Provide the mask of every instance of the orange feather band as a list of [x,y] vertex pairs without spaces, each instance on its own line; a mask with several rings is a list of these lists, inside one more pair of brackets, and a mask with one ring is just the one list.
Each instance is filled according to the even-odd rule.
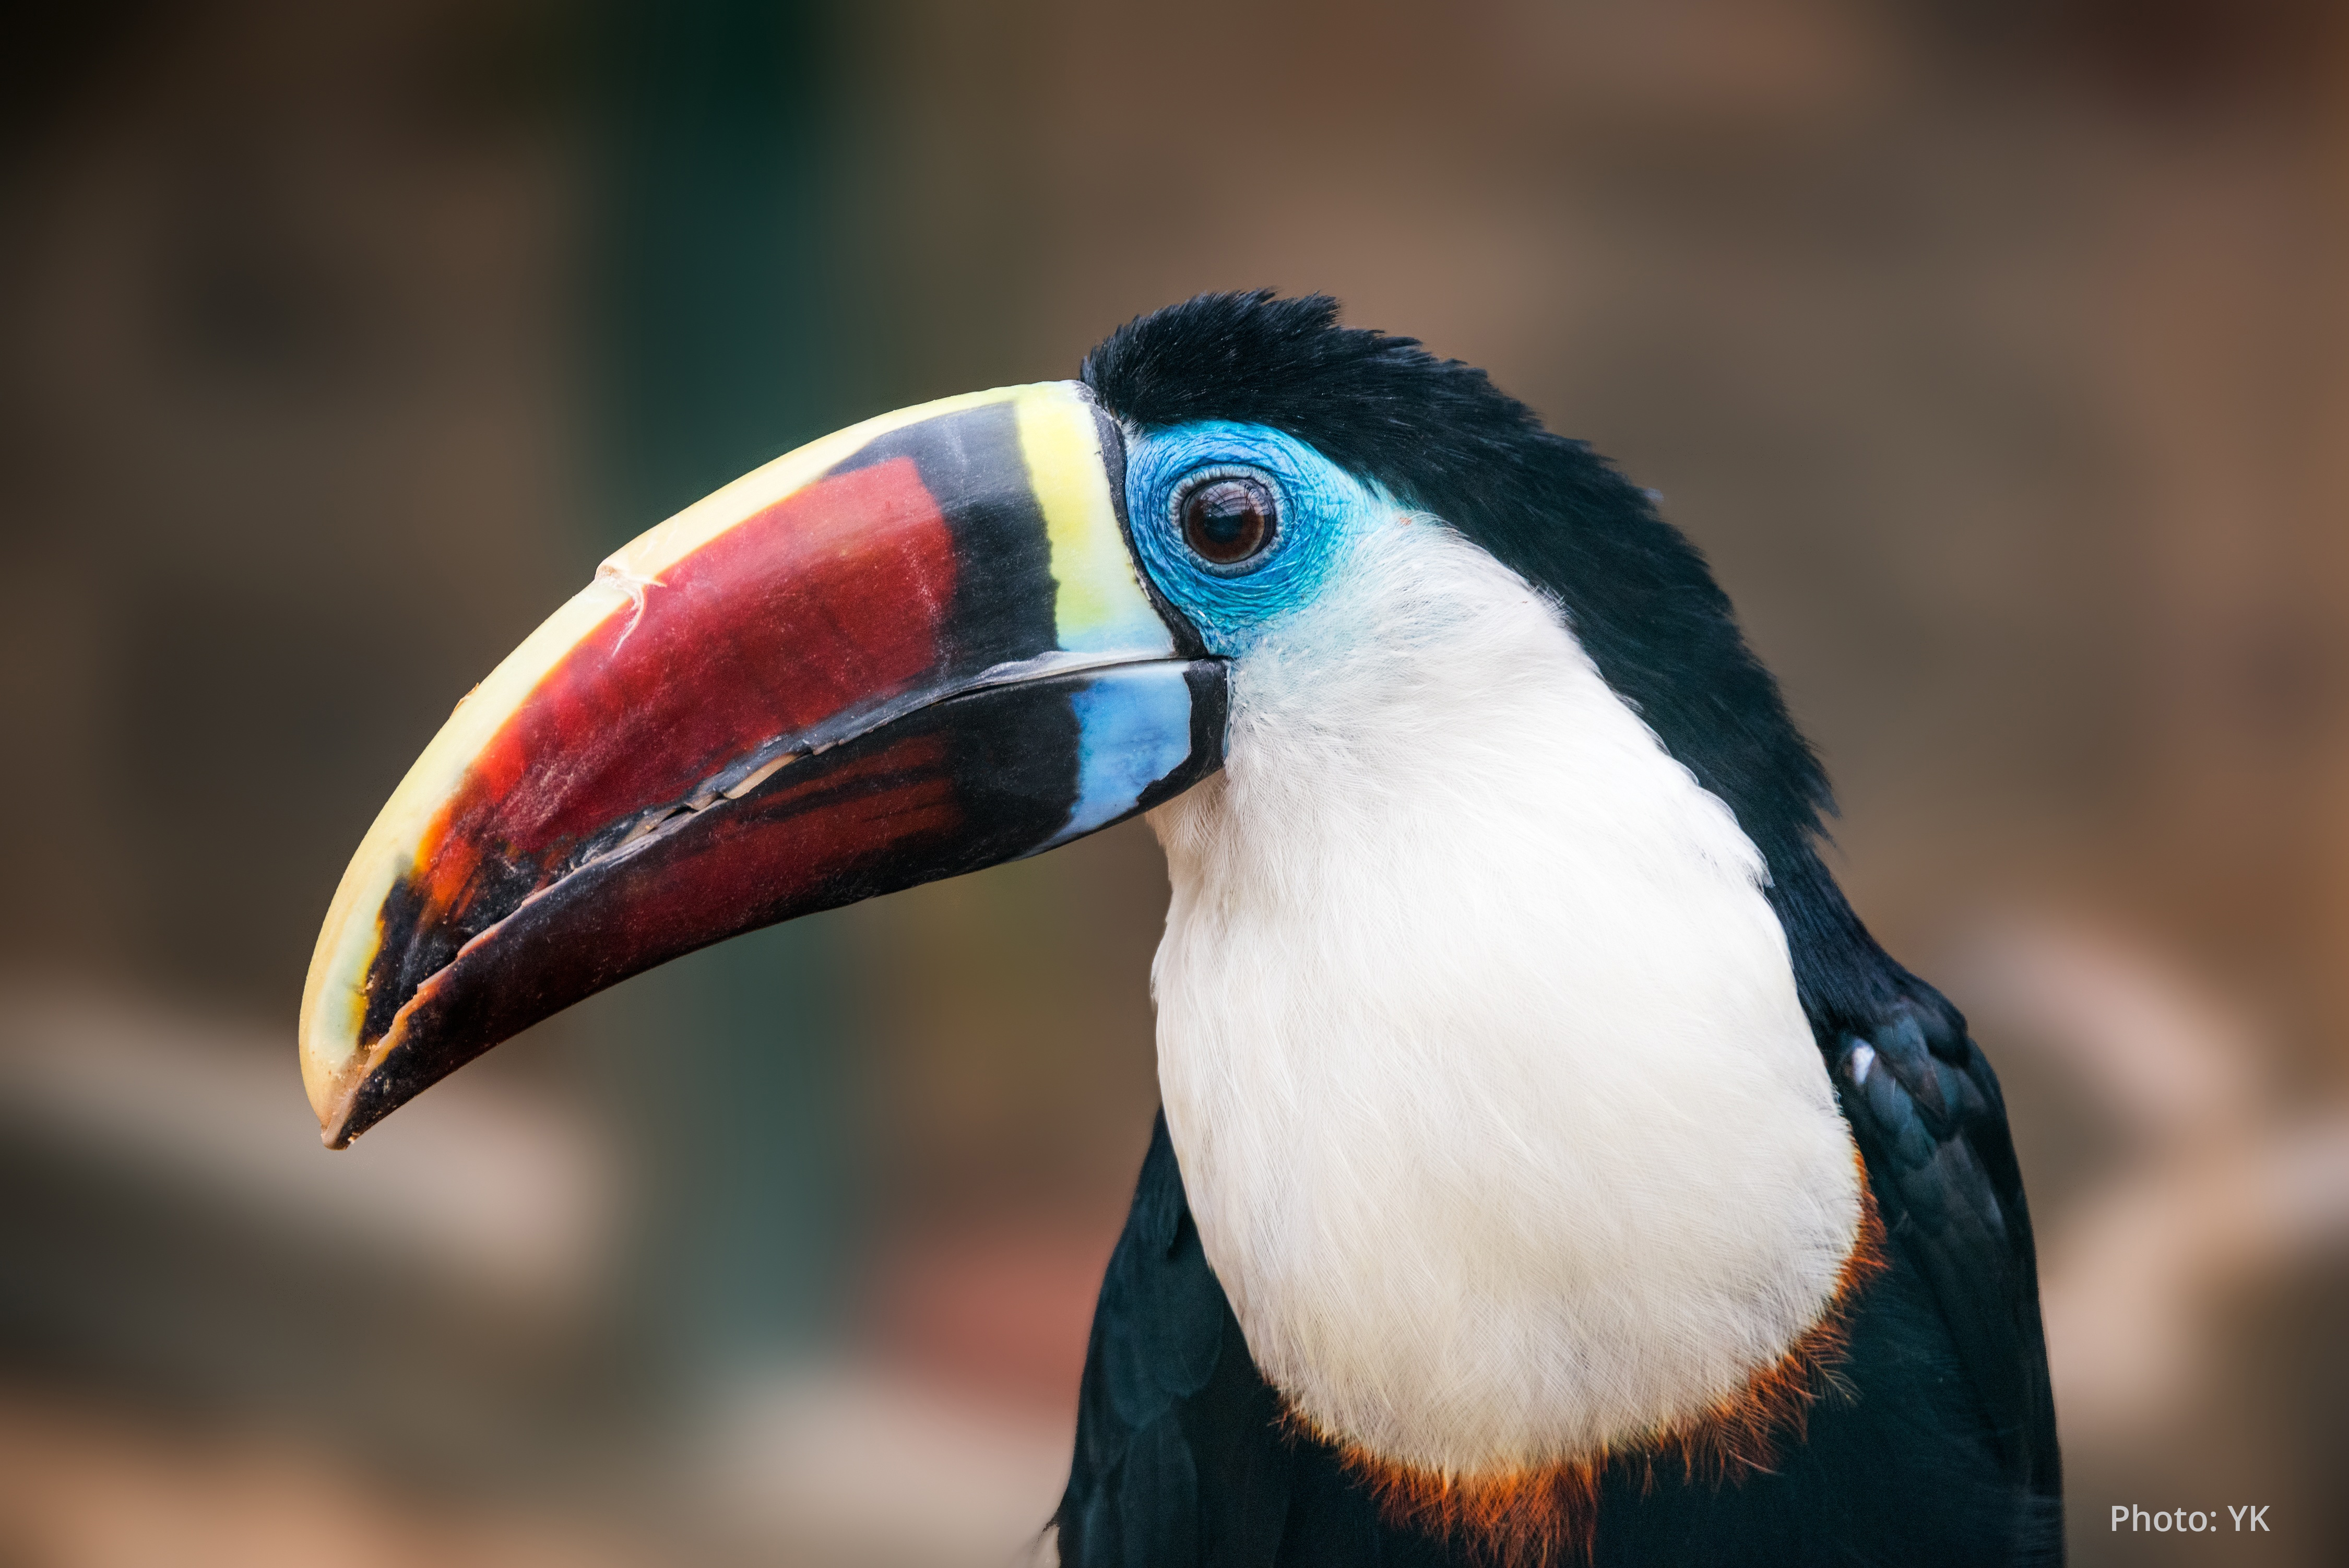
[[1743,1387],[1694,1418],[1622,1448],[1536,1467],[1480,1475],[1446,1474],[1396,1463],[1341,1443],[1346,1468],[1373,1492],[1388,1522],[1471,1545],[1494,1568],[1561,1568],[1590,1560],[1601,1480],[1609,1472],[1637,1474],[1652,1486],[1659,1467],[1680,1470],[1687,1481],[1734,1484],[1774,1467],[1782,1441],[1803,1439],[1810,1410],[1822,1398],[1851,1396],[1837,1373],[1848,1350],[1852,1317],[1858,1291],[1887,1267],[1884,1230],[1861,1168],[1862,1222],[1821,1317],[1777,1361],[1754,1374]]

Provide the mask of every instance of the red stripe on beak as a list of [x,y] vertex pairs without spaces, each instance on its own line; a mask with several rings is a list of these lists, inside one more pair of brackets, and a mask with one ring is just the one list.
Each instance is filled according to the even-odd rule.
[[[417,865],[417,925],[475,932],[508,913],[518,893],[546,885],[585,844],[623,820],[689,797],[716,772],[776,738],[906,692],[936,666],[957,567],[951,531],[911,459],[902,457],[824,479],[759,512],[667,568],[636,605],[623,605],[557,665],[485,748],[424,837]],[[369,1044],[390,1020],[370,1007]],[[485,894],[496,907],[475,913]]]

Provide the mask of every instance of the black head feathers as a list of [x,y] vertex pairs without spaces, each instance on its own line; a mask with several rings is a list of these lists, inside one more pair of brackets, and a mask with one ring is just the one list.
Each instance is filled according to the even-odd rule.
[[1816,857],[1815,841],[1833,800],[1821,766],[1788,716],[1774,678],[1752,655],[1699,551],[1658,515],[1649,498],[1586,445],[1548,433],[1532,410],[1497,389],[1481,369],[1430,355],[1413,339],[1337,325],[1338,302],[1323,294],[1282,300],[1267,291],[1206,294],[1126,323],[1088,355],[1081,375],[1105,408],[1128,425],[1150,429],[1215,418],[1268,426],[1310,444],[1333,461],[1444,520],[1558,603],[1601,675],[1706,788],[1728,803],[1766,859],[1809,1002],[1833,1012],[1846,984],[1816,970],[1816,944],[1842,949],[1854,940],[1875,952]]

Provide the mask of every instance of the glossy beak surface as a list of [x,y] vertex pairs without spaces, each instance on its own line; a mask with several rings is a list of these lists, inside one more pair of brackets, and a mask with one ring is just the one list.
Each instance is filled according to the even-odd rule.
[[386,805],[347,870],[318,939],[303,1000],[299,1041],[305,1085],[329,1145],[338,1147],[463,1062],[575,1001],[664,961],[744,931],[1048,849],[1168,799],[1221,766],[1226,705],[1224,669],[1155,602],[1135,566],[1122,518],[1123,438],[1076,383],[1050,383],[970,395],[888,415],[816,442],[741,479],[626,546],[462,702]]

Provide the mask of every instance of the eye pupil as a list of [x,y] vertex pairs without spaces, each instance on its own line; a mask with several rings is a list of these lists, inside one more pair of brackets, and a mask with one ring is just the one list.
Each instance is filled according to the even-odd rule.
[[1258,480],[1240,476],[1216,479],[1198,487],[1183,501],[1182,523],[1186,543],[1203,559],[1215,565],[1237,565],[1261,552],[1271,542],[1277,528],[1277,510],[1269,488]]

